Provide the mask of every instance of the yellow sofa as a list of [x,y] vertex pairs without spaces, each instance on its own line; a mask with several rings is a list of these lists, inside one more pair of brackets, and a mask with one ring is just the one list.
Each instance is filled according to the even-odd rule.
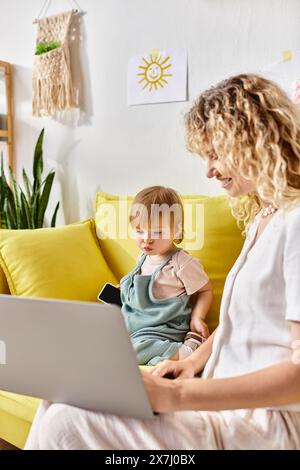
[[[11,294],[15,295],[85,301],[95,301],[98,292],[105,282],[117,283],[135,264],[138,252],[135,242],[124,233],[127,215],[132,198],[114,196],[104,193],[98,193],[96,199],[94,219],[65,227],[30,231],[12,231],[0,230],[0,294]],[[208,323],[211,331],[217,326],[219,308],[225,277],[237,257],[243,243],[243,239],[229,208],[228,199],[224,196],[217,197],[197,196],[183,196],[186,217],[185,224],[186,241],[179,245],[200,259],[213,284],[214,292],[214,301],[208,316]],[[0,392],[0,438],[5,440],[22,449],[39,403],[37,398],[26,397],[8,392]]]

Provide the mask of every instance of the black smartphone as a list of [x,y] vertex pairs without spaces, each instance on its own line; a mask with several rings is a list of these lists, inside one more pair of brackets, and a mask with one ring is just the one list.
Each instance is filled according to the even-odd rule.
[[120,293],[120,289],[109,283],[106,283],[102,289],[98,296],[98,300],[108,304],[114,304],[120,306],[118,307],[122,307],[122,305]]

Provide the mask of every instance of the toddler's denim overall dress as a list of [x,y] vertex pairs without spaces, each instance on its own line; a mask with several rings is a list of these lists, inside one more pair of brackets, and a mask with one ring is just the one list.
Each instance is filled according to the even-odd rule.
[[189,328],[192,308],[189,305],[190,296],[186,294],[180,296],[167,299],[156,299],[153,295],[153,285],[157,274],[169,261],[180,248],[177,248],[162,261],[151,275],[141,275],[140,272],[141,267],[147,255],[143,254],[134,270],[121,279],[120,284],[122,305],[122,310],[125,320],[137,358],[139,364],[155,365],[160,361],[168,358],[174,355],[180,347]]

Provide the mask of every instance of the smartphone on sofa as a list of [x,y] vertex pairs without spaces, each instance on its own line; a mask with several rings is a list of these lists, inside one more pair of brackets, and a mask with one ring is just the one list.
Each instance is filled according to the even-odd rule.
[[114,304],[120,307],[122,307],[122,305],[120,293],[120,289],[109,283],[106,283],[100,292],[98,296],[98,300],[103,302],[107,304]]

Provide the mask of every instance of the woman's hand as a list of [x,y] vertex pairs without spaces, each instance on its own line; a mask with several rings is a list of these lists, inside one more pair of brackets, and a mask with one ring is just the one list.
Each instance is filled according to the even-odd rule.
[[141,370],[141,372],[148,397],[152,408],[154,412],[162,413],[166,413],[176,411],[179,407],[179,403],[181,384],[181,380],[169,380],[164,378],[158,377],[153,376],[151,373]]
[[186,360],[178,361],[166,360],[159,363],[152,369],[150,373],[156,377],[177,378],[183,379],[184,378],[193,378],[195,375],[195,368],[193,362],[188,359],[184,359]]

